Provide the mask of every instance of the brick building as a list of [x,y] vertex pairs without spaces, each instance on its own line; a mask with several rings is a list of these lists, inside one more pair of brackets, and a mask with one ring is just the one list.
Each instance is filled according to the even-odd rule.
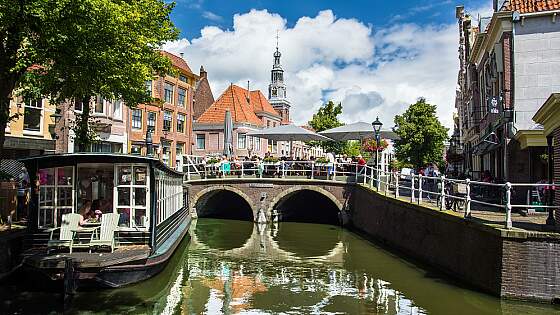
[[517,0],[503,1],[493,0],[494,11],[491,17],[482,17],[475,26],[472,19],[465,11],[463,7],[457,7],[456,15],[458,19],[460,40],[459,51],[460,65],[456,105],[459,116],[459,136],[464,156],[464,168],[469,171],[472,178],[479,179],[482,172],[488,170],[497,181],[525,182],[535,182],[546,177],[545,165],[538,157],[546,151],[546,142],[541,127],[532,121],[533,116],[540,106],[552,92],[557,91],[560,78],[554,69],[560,68],[560,25],[555,23],[556,11],[560,1],[521,1]]
[[249,132],[260,128],[280,126],[282,118],[272,107],[259,90],[250,91],[236,85],[231,84],[221,95],[196,121],[193,128],[194,138],[193,155],[221,155],[224,149],[224,129],[225,115],[226,111],[230,111],[233,122],[233,145],[234,155],[241,157],[257,155],[262,156],[267,150],[267,140],[253,137],[245,135]]
[[181,57],[167,52],[160,52],[169,58],[178,74],[158,77],[146,82],[146,88],[154,98],[161,100],[161,104],[141,104],[133,109],[126,108],[127,122],[126,126],[128,134],[128,153],[146,155],[148,150],[146,144],[147,133],[151,132],[152,144],[152,154],[159,157],[165,164],[171,167],[180,169],[183,162],[183,155],[191,153],[194,87],[199,77],[193,73],[185,60]]
[[193,117],[195,121],[213,104],[215,100],[208,80],[208,75],[203,66],[201,66],[199,73],[199,79],[196,83],[193,104]]
[[[19,114],[20,116],[9,122],[5,131],[5,139],[2,160],[11,160],[23,157],[55,152],[55,141],[56,133],[55,122],[51,115],[55,113],[56,107],[46,99],[25,99],[22,97],[14,95],[10,101],[10,116]],[[6,162],[2,162],[2,170],[6,171]]]

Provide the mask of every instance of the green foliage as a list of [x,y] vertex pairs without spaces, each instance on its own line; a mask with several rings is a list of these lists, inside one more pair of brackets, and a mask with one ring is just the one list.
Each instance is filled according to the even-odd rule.
[[[40,94],[56,103],[72,100],[83,100],[98,95],[108,99],[122,99],[125,104],[132,107],[140,103],[153,101],[145,90],[145,81],[172,71],[170,60],[156,50],[165,42],[177,38],[178,32],[171,22],[169,15],[174,5],[160,0],[137,0],[133,1],[111,0],[54,0],[34,1],[2,0],[0,4],[0,51],[0,85],[0,146],[3,142],[4,128],[9,118],[9,95],[16,88],[25,96]],[[81,121],[86,128],[89,120],[87,111]],[[82,140],[88,142],[88,132],[81,132],[87,137]]]
[[325,157],[320,157],[315,160],[315,163],[322,164],[327,164],[331,162]]
[[211,158],[207,160],[206,164],[210,165],[212,164],[216,164],[222,162],[217,158]]
[[268,156],[264,158],[263,161],[269,163],[275,163],[279,162],[279,159],[276,157],[272,156]]
[[363,155],[362,148],[360,142],[356,140],[350,140],[352,141],[347,141],[344,147],[343,154],[345,154],[350,157],[354,156]]
[[[333,101],[329,101],[329,102],[320,107],[317,113],[313,115],[313,119],[308,122],[311,127],[317,132],[323,131],[329,129],[338,127],[344,125],[339,119],[338,117],[342,112],[342,103],[335,104]],[[322,147],[325,152],[332,152],[336,154],[340,154],[344,152],[345,144],[340,142],[330,141],[314,141],[309,143],[312,145]]]
[[410,163],[416,168],[424,166],[428,163],[435,163],[439,164],[443,161],[444,147],[444,142],[447,138],[448,129],[441,124],[436,115],[436,105],[427,104],[425,98],[420,98],[416,103],[411,105],[403,115],[397,115],[394,120],[395,124],[394,130],[400,138],[395,141],[395,151],[397,159],[403,163]]

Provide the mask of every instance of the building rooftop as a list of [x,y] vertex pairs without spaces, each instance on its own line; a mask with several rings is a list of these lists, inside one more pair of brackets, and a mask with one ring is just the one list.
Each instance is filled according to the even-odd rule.
[[191,74],[193,74],[193,73],[187,63],[182,57],[178,56],[166,51],[160,50],[161,54],[168,57],[172,62],[173,66],[174,66]]
[[[256,93],[254,97],[252,91],[250,97],[248,90],[235,85],[231,84],[213,104],[197,119],[197,123],[212,124],[223,123],[225,119],[225,114],[226,110],[230,110],[234,124],[235,123],[247,123],[259,126],[263,126],[263,121],[256,116],[255,110],[249,102],[251,98],[257,100]],[[270,104],[265,100],[268,105],[272,108]]]
[[560,9],[560,0],[506,0],[500,10],[503,11],[517,11],[520,13],[531,13],[547,11],[555,10]]

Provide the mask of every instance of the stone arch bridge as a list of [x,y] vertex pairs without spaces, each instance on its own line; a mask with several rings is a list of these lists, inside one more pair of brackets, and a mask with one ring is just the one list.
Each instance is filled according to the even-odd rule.
[[[278,219],[279,209],[287,206],[305,208],[316,206],[330,209],[337,212],[338,217],[345,223],[345,213],[348,209],[352,194],[355,188],[354,183],[339,182],[324,180],[296,179],[268,178],[261,179],[247,178],[218,178],[214,179],[193,180],[188,181],[186,187],[188,198],[188,204],[193,214],[204,216],[209,209],[224,206],[224,203],[232,202],[243,203],[254,221],[261,222],[269,222]],[[229,198],[217,197],[220,195],[228,194]]]

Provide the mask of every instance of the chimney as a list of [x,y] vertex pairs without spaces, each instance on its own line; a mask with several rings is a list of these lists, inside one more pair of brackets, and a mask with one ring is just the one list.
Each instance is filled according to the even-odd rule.
[[249,104],[250,106],[250,82],[248,79],[247,84],[247,101]]
[[202,79],[206,77],[207,77],[207,73],[202,65],[201,65],[199,73],[200,78]]

